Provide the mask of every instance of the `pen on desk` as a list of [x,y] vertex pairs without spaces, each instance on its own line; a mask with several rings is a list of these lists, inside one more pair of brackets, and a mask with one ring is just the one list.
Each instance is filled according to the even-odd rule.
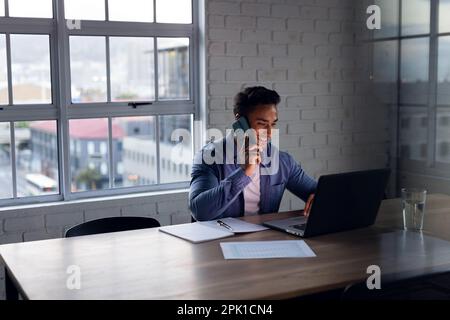
[[231,231],[232,231],[234,230],[230,227],[232,226],[230,226],[224,222],[220,220],[217,220],[217,222],[219,225],[224,227]]

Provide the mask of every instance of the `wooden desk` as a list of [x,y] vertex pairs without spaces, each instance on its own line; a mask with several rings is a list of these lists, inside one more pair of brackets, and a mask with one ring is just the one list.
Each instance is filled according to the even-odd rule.
[[[290,298],[344,287],[349,283],[364,281],[368,276],[366,270],[369,265],[376,264],[381,267],[382,274],[400,274],[417,275],[450,270],[450,243],[433,237],[406,234],[396,235],[392,232],[401,220],[400,200],[386,200],[381,207],[377,226],[369,228],[305,239],[316,254],[316,258],[296,259],[241,260],[224,260],[219,245],[223,241],[284,240],[298,238],[272,230],[228,238],[195,245],[153,229],[12,244],[0,246],[0,254],[10,277],[9,290],[13,284],[25,299],[245,299]],[[450,196],[430,194],[425,218],[425,234],[450,240]],[[81,290],[67,290],[66,282],[68,278],[67,268],[72,265],[79,266],[81,271]],[[298,211],[268,215],[249,217],[245,219],[254,222],[298,214]]]

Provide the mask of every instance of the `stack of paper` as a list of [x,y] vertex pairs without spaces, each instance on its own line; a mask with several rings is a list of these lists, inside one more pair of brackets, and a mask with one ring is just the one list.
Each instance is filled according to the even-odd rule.
[[220,229],[212,228],[206,225],[199,223],[193,223],[189,224],[183,224],[164,227],[158,229],[161,231],[183,239],[196,243],[233,236],[235,234],[232,232],[226,230],[228,229]]
[[268,229],[264,226],[248,223],[239,219],[229,218],[225,218],[220,220],[231,227],[232,231],[218,224],[217,220],[213,221],[191,223],[185,224],[162,227],[159,230],[168,234],[190,241],[194,243],[198,243],[232,236],[236,233],[241,233],[256,232]]
[[[232,232],[235,233],[248,233],[261,231],[266,230],[268,230],[268,228],[261,225],[246,222],[242,220],[233,218],[225,218],[219,220],[223,222],[225,223],[232,228]],[[214,221],[201,222],[197,222],[206,226],[212,227],[216,229],[223,230],[224,228],[217,223],[218,220],[212,220]]]

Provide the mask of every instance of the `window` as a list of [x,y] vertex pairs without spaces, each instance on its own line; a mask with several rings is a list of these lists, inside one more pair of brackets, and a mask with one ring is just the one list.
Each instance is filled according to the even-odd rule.
[[[160,156],[162,159],[163,165],[163,169],[166,168],[165,173],[161,178],[162,181],[166,183],[185,181],[189,180],[190,176],[177,172],[177,165],[182,164],[188,165],[190,167],[192,164],[193,150],[192,141],[190,138],[192,131],[192,116],[183,116],[176,115],[172,116],[161,116],[159,120],[160,134]],[[169,159],[166,167],[164,159]]]
[[[5,0],[0,2],[0,34],[0,181],[5,187],[0,192],[0,205],[60,200],[186,187],[190,178],[182,168],[190,168],[193,155],[193,120],[199,117],[198,94],[192,80],[198,78],[199,66],[198,60],[197,1],[187,0],[59,0]],[[59,22],[56,17],[63,15],[68,21]]]
[[403,152],[401,155],[402,158],[407,159],[421,161],[426,161],[427,155],[427,150],[422,147],[427,145],[427,126],[424,126],[423,119],[425,119],[426,124],[428,119],[425,112],[421,108],[410,107],[406,108],[402,108],[400,115],[400,124],[401,122],[399,137],[400,135],[400,148]]
[[[397,138],[401,176],[409,174],[414,175],[418,174],[428,176],[430,181],[436,177],[450,178],[450,125],[448,120],[450,116],[450,26],[448,17],[450,13],[450,0],[408,0],[390,1],[378,0],[378,4],[382,6],[382,12],[390,11],[387,16],[387,29],[374,32],[374,52],[373,56],[374,70],[374,85],[381,87],[383,93],[396,91],[397,77],[399,86],[398,100],[394,94],[389,97],[394,99],[384,101],[398,108],[398,134]],[[397,19],[392,13],[398,13]],[[381,83],[376,83],[381,79]]]
[[44,18],[53,18],[52,7],[52,0],[7,0],[9,8],[9,16],[14,17]]
[[154,72],[154,38],[140,37],[141,38],[129,37],[110,37],[111,81],[111,89],[112,101],[127,101],[131,100],[138,101],[152,101],[155,97]]
[[8,86],[8,68],[7,64],[6,43],[6,39],[5,34],[0,34],[0,105],[4,105],[8,104],[9,97]]
[[189,38],[157,38],[158,52],[158,56],[159,62],[158,66],[159,70],[159,92],[161,100],[184,100],[189,98]]
[[192,23],[192,9],[191,0],[156,0],[156,21],[160,23],[177,23],[188,24]]
[[439,0],[439,33],[445,33],[450,32],[450,21],[448,18],[448,14],[450,11],[450,0]]
[[[17,196],[22,197],[43,195],[58,194],[59,190],[58,184],[59,174],[59,169],[57,159],[52,158],[52,153],[56,153],[57,149],[57,144],[56,139],[50,139],[57,136],[57,125],[56,121],[31,121],[29,122],[15,122],[14,126],[15,136],[15,149],[17,182]],[[39,132],[48,137],[46,142],[32,139]]]
[[0,190],[0,199],[13,198],[13,191],[12,184],[8,183],[13,180],[12,179],[11,151],[11,138],[10,134],[11,132],[10,123],[0,122],[0,177],[3,186]]
[[[113,147],[114,152],[113,157],[113,166],[120,162],[123,162],[123,173],[115,172],[114,187],[131,186],[140,186],[148,184],[144,182],[156,179],[158,172],[155,163],[151,164],[148,160],[151,155],[153,156],[157,153],[156,136],[156,117],[119,117],[113,119],[112,124],[116,129],[121,131],[115,139],[116,143],[122,142],[123,146],[122,152]],[[129,156],[129,154],[138,154],[135,158]]]
[[68,19],[91,20],[105,20],[105,0],[64,0],[65,12],[65,18]]
[[49,35],[40,35],[10,34],[11,56],[11,61],[13,98],[14,104],[51,104],[50,58]]
[[402,103],[409,104],[420,104],[424,105],[428,103],[429,55],[429,37],[424,38],[406,39],[401,41],[401,57],[400,74],[401,86],[400,99]]
[[383,41],[375,42],[373,48],[373,59],[372,74],[373,84],[376,90],[375,91],[378,95],[381,101],[385,103],[395,103],[397,99],[397,90],[398,68],[398,41],[391,40],[389,41]]
[[124,21],[147,22],[153,22],[153,18],[154,14],[152,1],[146,0],[108,0],[109,14],[109,19],[112,21]]
[[450,110],[447,108],[439,108],[437,111],[437,116],[438,122],[437,120],[436,139],[436,161],[441,163],[450,164],[450,120],[449,122],[450,116]]
[[70,170],[71,174],[71,192],[77,192],[91,190],[97,190],[108,189],[110,185],[108,169],[109,159],[109,152],[102,154],[96,150],[96,144],[105,144],[109,141],[108,120],[105,118],[100,118],[96,119],[75,119],[69,121],[69,135],[71,141],[75,141],[81,145],[82,154],[71,154],[70,157],[75,160]]
[[379,6],[381,10],[382,24],[382,28],[374,32],[374,38],[381,38],[394,37],[398,36],[399,7],[399,0],[375,0],[374,4]]
[[450,50],[450,36],[443,36],[439,38],[438,48],[438,62],[437,101],[437,105],[450,105]]
[[106,102],[107,98],[106,65],[106,42],[105,37],[89,36],[70,36],[70,64],[71,68],[70,72],[71,76],[72,100],[73,103]]
[[403,36],[410,35],[426,34],[430,32],[430,0],[403,0],[402,2],[401,19],[402,23],[401,28],[401,33]]

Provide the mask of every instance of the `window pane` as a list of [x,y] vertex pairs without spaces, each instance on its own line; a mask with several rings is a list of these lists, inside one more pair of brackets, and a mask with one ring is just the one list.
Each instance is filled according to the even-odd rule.
[[155,117],[122,117],[113,119],[113,124],[122,130],[123,136],[116,139],[114,143],[114,154],[115,179],[114,187],[120,187],[139,186],[153,184],[157,184],[156,138],[155,140]]
[[8,104],[8,98],[9,96],[8,91],[7,70],[6,48],[6,38],[4,34],[0,34],[0,104]]
[[52,0],[9,0],[9,16],[14,17],[22,17],[45,18],[53,18],[52,5]]
[[4,0],[0,0],[0,16],[5,16],[5,13]]
[[66,19],[94,20],[105,20],[105,0],[65,0],[64,7],[65,5],[65,15]]
[[373,58],[373,81],[375,88],[377,94],[384,103],[395,103],[397,96],[397,78],[398,62],[397,64],[398,56],[398,41],[382,41],[374,43]]
[[436,161],[443,163],[450,163],[450,111],[443,109],[437,109],[437,129],[436,134],[437,132],[436,141]]
[[439,37],[438,62],[438,83],[437,92],[438,90],[437,99],[437,105],[450,105],[450,37]]
[[49,35],[11,35],[11,52],[12,70],[13,100],[14,104],[51,104],[51,83],[50,64],[49,39]]
[[15,141],[16,155],[17,177],[17,193],[19,197],[44,195],[55,194],[59,194],[58,181],[58,154],[57,131],[56,121],[35,121],[31,122],[15,122]]
[[114,21],[124,21],[147,22],[153,22],[153,18],[154,14],[153,9],[153,1],[145,0],[108,0],[109,20]]
[[426,161],[427,157],[427,143],[428,121],[427,113],[425,108],[417,108],[412,107],[408,108],[401,108],[400,113],[399,131],[400,133],[400,157],[403,159]]
[[10,135],[10,123],[1,122],[0,125],[0,182],[2,187],[0,187],[0,199],[11,198],[13,197],[12,190],[12,176],[10,146],[11,146]]
[[156,21],[159,23],[181,23],[188,24],[192,23],[192,0],[156,0]]
[[[105,117],[100,119],[93,119],[69,120],[69,127],[70,143],[72,146],[70,153],[70,161],[72,188],[72,192],[106,189],[109,188],[109,165],[108,130],[108,121]],[[123,134],[122,130],[116,126],[113,129],[113,139],[121,138]]]
[[189,38],[157,38],[158,58],[158,65],[159,99],[162,100],[167,100],[171,99],[176,100],[185,100],[189,99]]
[[446,32],[450,32],[450,21],[448,18],[450,14],[450,0],[440,0],[439,3],[439,32],[441,33]]
[[401,44],[401,102],[408,104],[428,104],[428,80],[429,46],[429,38],[419,38],[417,39],[413,39],[403,40]]
[[131,101],[154,100],[154,50],[153,46],[154,42],[153,38],[111,37],[110,42],[111,76],[111,93],[113,101]]
[[381,10],[382,24],[380,30],[374,30],[374,37],[376,38],[389,37],[393,37],[398,35],[399,25],[399,0],[377,0],[373,3],[379,6]]
[[70,53],[71,75],[71,91],[73,103],[94,102],[105,102],[107,98],[106,71],[106,50],[105,37],[89,36],[70,36]]
[[402,35],[408,35],[429,33],[430,29],[430,0],[407,0],[402,2]]
[[192,115],[172,115],[168,116],[160,116],[160,150],[161,172],[161,183],[166,183],[186,181],[190,181],[190,174],[193,156],[192,151]]

